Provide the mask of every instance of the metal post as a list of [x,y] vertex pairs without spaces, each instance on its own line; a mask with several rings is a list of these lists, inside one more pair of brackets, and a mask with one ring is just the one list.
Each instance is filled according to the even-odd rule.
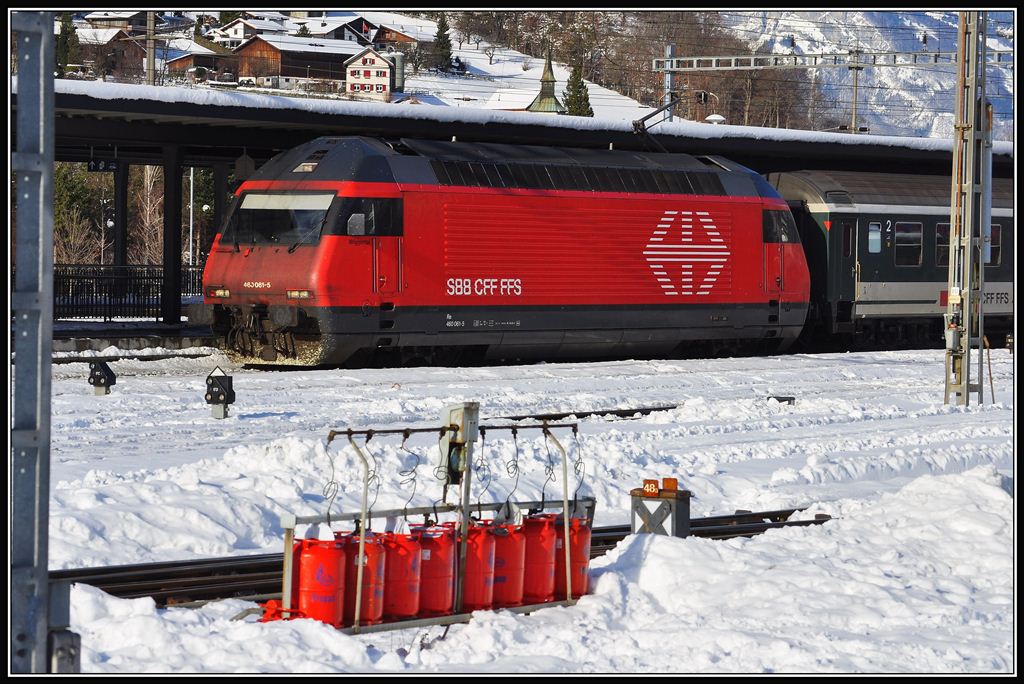
[[572,601],[570,538],[570,531],[568,499],[567,458],[567,454],[564,448],[545,425],[543,431],[546,437],[552,441],[560,451],[562,455],[563,493],[563,512],[564,544],[566,579],[566,601]]
[[[990,227],[991,181],[987,158],[991,155],[991,132],[988,125],[985,97],[986,33],[986,12],[962,12],[960,16],[958,88],[957,96],[951,198],[950,235],[950,253],[945,321],[945,379],[944,402],[948,404],[953,397],[958,405],[969,405],[970,393],[977,392],[979,404],[983,401],[983,314],[982,301],[984,265],[981,252],[985,237],[985,225]],[[978,381],[971,383],[971,347],[977,347]]]
[[176,145],[166,145],[163,150],[164,192],[163,209],[164,213],[163,258],[163,277],[161,293],[161,316],[163,323],[178,326],[181,322],[181,264],[182,260],[181,239],[182,221],[181,198],[182,172],[180,147]]
[[283,561],[282,584],[282,613],[289,617],[291,616],[291,610],[298,607],[291,605],[292,588],[294,571],[293,562],[294,532],[294,522],[284,526],[284,546]]
[[[664,74],[664,89],[665,91],[663,104],[669,105],[673,100],[673,94],[672,90],[673,76],[671,71],[666,70]],[[671,44],[665,46],[665,55],[667,61],[674,57],[675,46]],[[668,107],[665,121],[671,122],[673,119],[672,107]]]
[[[849,68],[853,73],[853,96],[852,105],[851,126],[850,130],[852,134],[858,133],[857,122],[858,88],[859,72],[863,70],[864,66],[850,66]],[[859,57],[862,52],[860,49],[850,51],[852,59],[855,63],[859,63]]]
[[458,575],[455,590],[454,609],[457,614],[462,611],[463,587],[467,562],[469,521],[470,517],[470,497],[472,446],[479,434],[479,402],[465,402],[461,404],[446,407],[442,414],[442,422],[448,426],[458,428],[454,435],[448,432],[442,440],[442,450],[445,459],[444,463],[447,473],[445,482],[458,481],[462,487],[461,503],[462,519],[460,527],[461,539],[459,546]]
[[156,73],[155,62],[155,12],[148,10],[147,16],[146,51],[146,83],[150,85],[155,85],[155,77]]
[[349,442],[362,461],[364,466],[363,485],[358,553],[356,561],[357,571],[353,628],[353,633],[357,633],[359,628],[364,570],[365,535],[367,526],[369,469],[369,462],[351,435],[348,435]]
[[[10,582],[10,671],[14,673],[46,673],[49,667],[48,644],[51,624],[67,624],[49,613],[48,541],[50,468],[50,426],[53,278],[54,52],[52,12],[13,12],[10,26],[17,36],[17,70],[18,82],[16,128],[17,147],[11,160],[16,192],[16,237],[14,261],[17,266],[11,305],[16,363],[13,369],[14,391],[11,429]],[[62,631],[56,641],[71,633]]]

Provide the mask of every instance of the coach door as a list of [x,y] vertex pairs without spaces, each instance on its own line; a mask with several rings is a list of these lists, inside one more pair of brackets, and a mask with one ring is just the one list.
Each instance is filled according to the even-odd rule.
[[833,229],[838,240],[833,252],[834,267],[830,269],[834,274],[834,282],[831,287],[835,293],[836,309],[836,324],[852,324],[860,287],[860,263],[858,259],[858,230],[857,219],[852,216],[836,216],[833,220]]

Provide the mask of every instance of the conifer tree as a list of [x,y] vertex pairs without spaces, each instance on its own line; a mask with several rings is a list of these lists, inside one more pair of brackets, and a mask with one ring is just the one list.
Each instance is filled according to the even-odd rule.
[[57,38],[55,48],[57,76],[63,79],[68,64],[79,62],[80,52],[79,42],[70,12],[63,12],[61,19],[60,33]]
[[442,13],[439,18],[437,24],[437,32],[435,38],[433,52],[434,58],[433,65],[439,69],[446,72],[449,70],[452,57],[452,47],[449,35],[449,25],[445,15]]
[[582,67],[578,65],[573,67],[563,97],[563,102],[568,115],[592,117],[594,113],[589,101],[589,91],[582,78]]
[[296,36],[305,37],[309,37],[312,35],[308,28],[307,24],[302,24],[295,34]]

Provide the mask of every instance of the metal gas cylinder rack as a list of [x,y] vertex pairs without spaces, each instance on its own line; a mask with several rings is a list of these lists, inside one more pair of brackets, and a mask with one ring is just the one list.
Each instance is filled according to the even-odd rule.
[[[481,547],[475,539],[489,535],[522,535],[522,540],[502,547],[525,555],[526,537],[516,519],[531,519],[549,528],[550,543],[530,546],[553,557],[533,558],[528,567],[548,568],[548,583],[558,586],[550,600],[510,606],[509,591],[503,591],[495,607],[525,614],[544,607],[575,604],[581,593],[586,593],[586,563],[589,558],[590,532],[597,500],[578,495],[579,485],[570,498],[568,453],[553,432],[569,428],[578,439],[578,424],[565,422],[495,425],[479,425],[479,403],[468,402],[447,407],[442,413],[442,426],[427,428],[330,430],[327,445],[344,436],[363,464],[361,506],[359,511],[324,514],[303,516],[286,513],[281,516],[284,544],[281,603],[267,602],[263,620],[307,617],[295,602],[304,590],[295,585],[295,579],[317,575],[295,567],[300,557],[294,553],[297,526],[353,522],[357,529],[349,534],[336,534],[340,544],[352,545],[352,566],[338,574],[349,587],[329,586],[345,599],[344,620],[322,619],[349,634],[368,633],[433,625],[448,625],[470,620],[472,614],[465,609],[492,608],[493,571],[495,542]],[[367,562],[366,547],[380,535],[369,531],[371,519],[406,517],[424,515],[424,526],[413,528],[426,538],[434,537],[435,550],[450,551],[453,558],[454,594],[450,610],[445,610],[446,598],[431,601],[415,618],[382,621],[376,611],[367,618],[363,607],[376,605],[373,597],[365,597],[364,566],[376,566]],[[470,494],[474,444],[491,431],[511,431],[514,440],[519,431],[538,430],[561,454],[562,498],[536,501],[511,501],[513,490],[505,501],[472,502]],[[402,436],[402,446],[415,433],[437,433],[441,458],[433,472],[443,486],[442,504],[369,511],[371,470],[366,443],[376,436]],[[528,558],[513,559],[513,580],[521,583]],[[582,451],[577,447],[574,469],[582,482]],[[494,512],[494,517],[470,527],[474,512],[478,517],[484,512]],[[456,487],[460,494],[458,503],[447,503],[448,487]],[[458,514],[458,522],[439,523],[439,514]],[[414,552],[405,557],[414,557],[419,570],[420,557]],[[524,597],[540,596],[534,587]],[[555,582],[554,569],[565,574]],[[428,560],[430,551],[424,547],[422,558]],[[408,578],[408,568],[402,568],[401,577]],[[466,599],[468,586],[471,590],[470,601]],[[561,509],[561,514],[543,513]],[[555,535],[555,523],[562,528]],[[407,610],[403,618],[417,611]]]

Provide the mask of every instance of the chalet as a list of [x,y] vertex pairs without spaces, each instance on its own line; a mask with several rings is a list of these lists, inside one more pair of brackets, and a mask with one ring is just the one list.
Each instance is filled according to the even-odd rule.
[[76,32],[78,37],[80,57],[84,65],[91,65],[98,75],[124,77],[141,76],[144,72],[145,49],[122,29],[110,28],[101,29],[89,28],[78,28]]
[[371,48],[367,47],[345,62],[346,78],[345,92],[351,96],[388,102],[396,89],[396,80],[400,85],[401,79],[401,64],[396,65],[394,61],[383,56]]
[[147,12],[143,11],[97,11],[86,14],[85,19],[89,26],[95,29],[120,29],[129,34],[145,33],[147,24]]
[[219,28],[217,35],[214,40],[217,44],[227,48],[234,49],[239,47],[246,41],[257,35],[287,35],[292,28],[297,28],[297,25],[285,24],[272,20],[239,18]]
[[311,86],[312,82],[333,83],[332,89],[340,90],[344,83],[347,61],[364,50],[363,46],[351,41],[335,40],[276,35],[260,35],[252,37],[235,50],[238,60],[238,77],[253,78],[258,85],[287,89]]
[[238,57],[231,51],[216,45],[205,39],[178,39],[168,43],[168,48],[166,60],[166,67],[169,73],[179,75],[195,73],[194,69],[200,67],[206,71],[211,77],[229,73],[233,75],[237,73],[238,65]]
[[432,47],[436,34],[430,32],[422,26],[416,25],[392,25],[380,24],[373,40],[374,47],[379,50],[390,48],[398,50],[408,49],[418,45],[424,48]]
[[[372,36],[377,27],[363,20],[348,20],[325,18],[314,18],[306,20],[297,20],[296,23],[305,26],[311,37],[353,41],[365,46],[370,45]],[[296,34],[293,30],[292,35]]]

